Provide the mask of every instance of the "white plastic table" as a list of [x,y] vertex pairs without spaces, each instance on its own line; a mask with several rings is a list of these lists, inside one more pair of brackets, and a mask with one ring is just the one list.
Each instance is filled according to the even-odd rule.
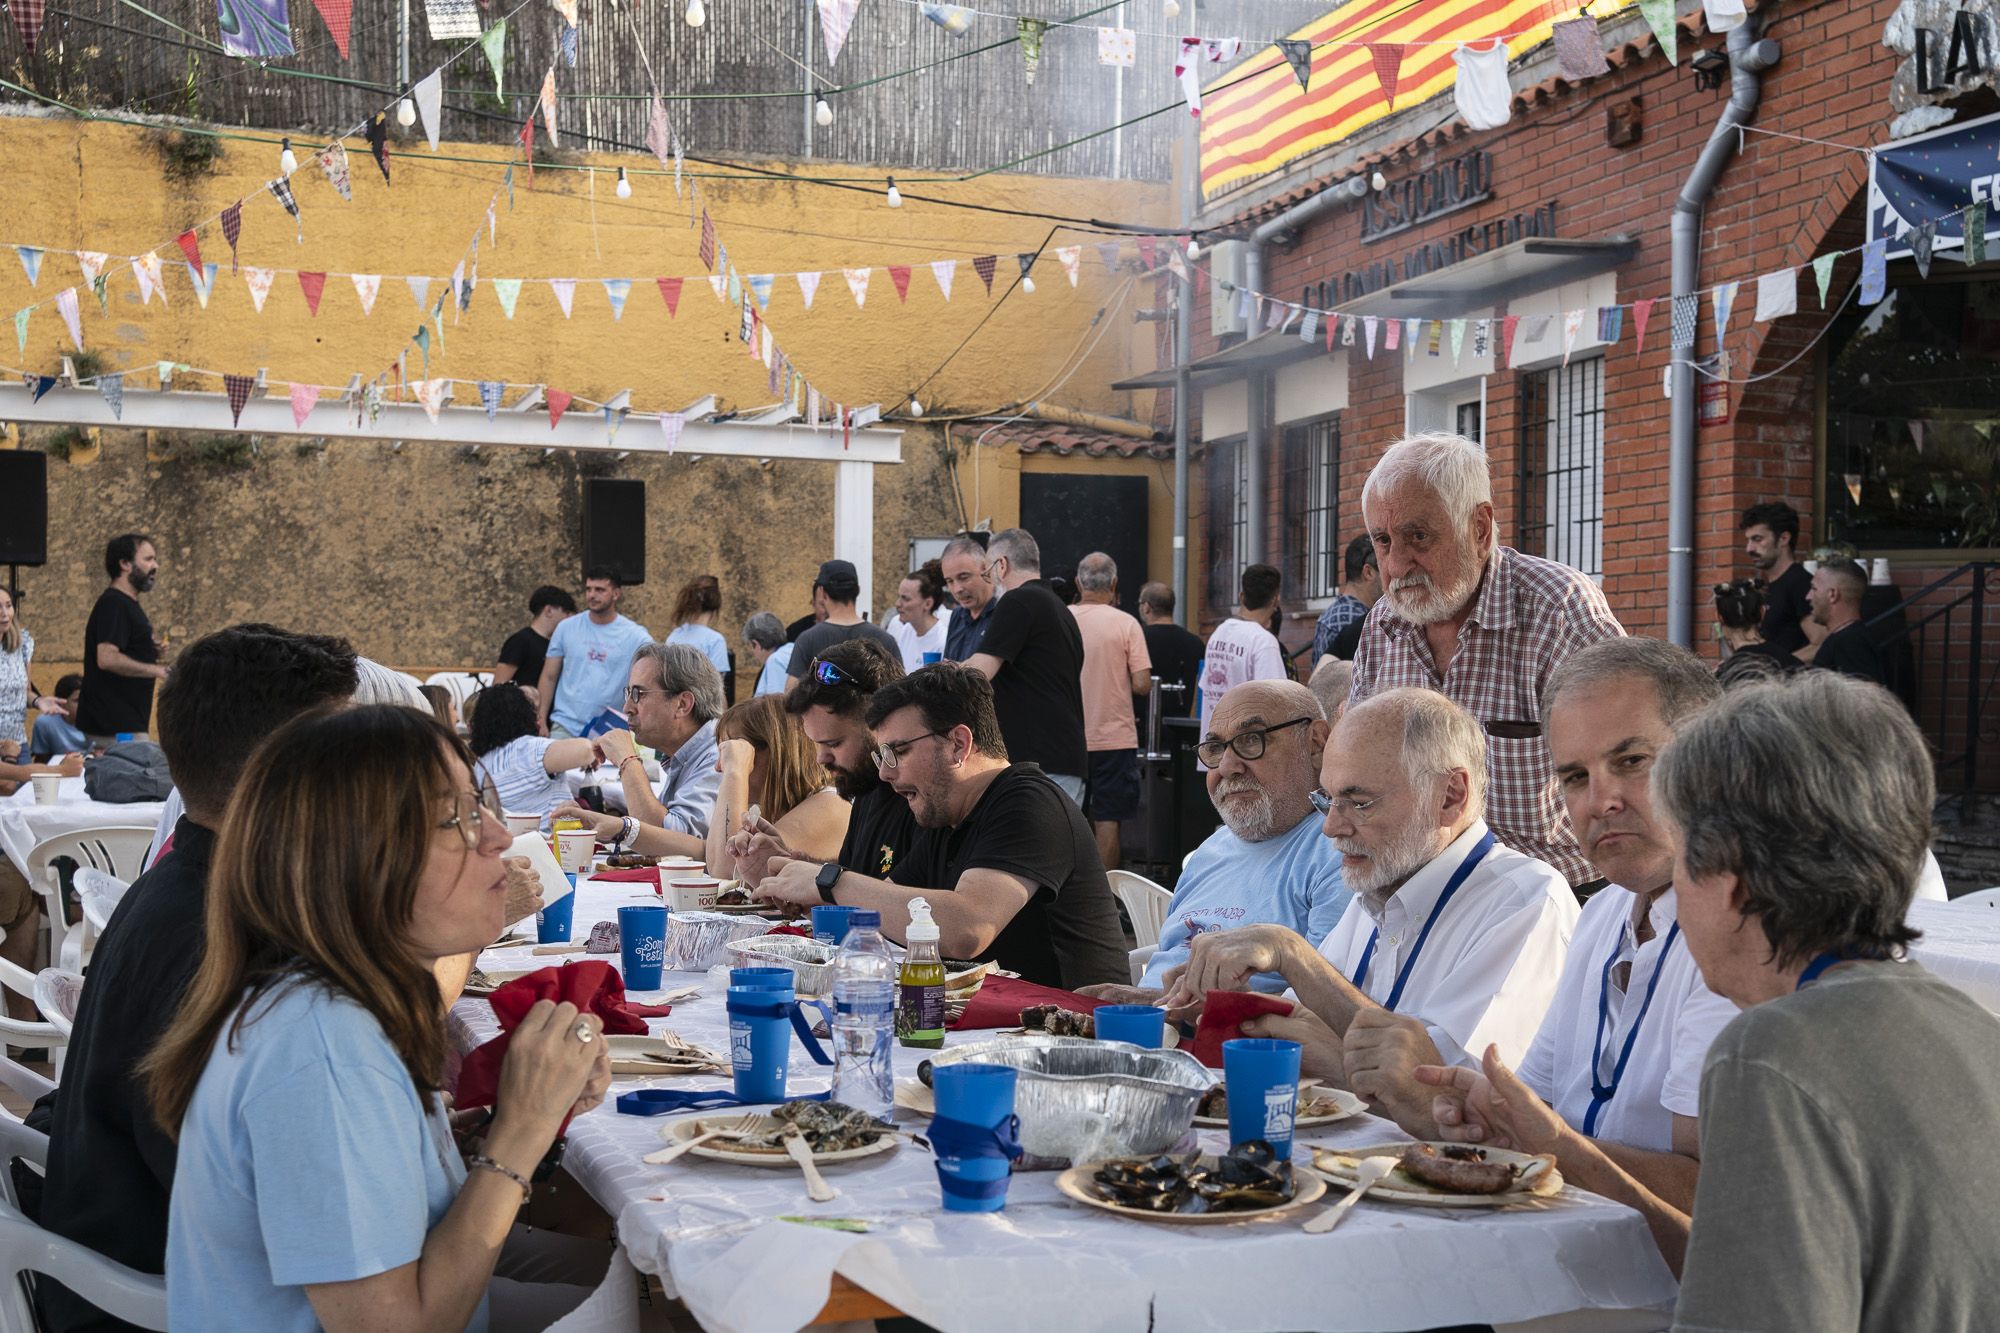
[[155,826],[164,812],[164,802],[105,803],[92,800],[86,795],[83,777],[62,779],[58,803],[38,806],[30,783],[0,800],[0,850],[32,884],[37,881],[28,864],[28,855],[37,844],[60,835],[106,825]]
[[1933,973],[1964,990],[1990,1012],[2000,1015],[2000,909],[1982,904],[1914,902],[1907,915],[1908,924],[1923,932],[1923,938],[1910,948],[1910,955]]
[[[1050,1173],[1016,1173],[1004,1212],[976,1215],[944,1213],[931,1158],[909,1142],[881,1156],[825,1169],[841,1196],[824,1205],[811,1204],[796,1170],[739,1167],[689,1155],[664,1168],[642,1163],[669,1119],[617,1114],[614,1094],[635,1087],[726,1088],[727,1077],[619,1078],[611,1101],[571,1123],[564,1166],[613,1219],[632,1262],[687,1305],[704,1328],[732,1333],[798,1330],[820,1313],[836,1273],[897,1308],[940,1329],[1039,1332],[1054,1328],[1203,1333],[1213,1330],[1400,1330],[1473,1322],[1505,1324],[1582,1311],[1647,1311],[1646,1317],[1612,1316],[1605,1326],[1662,1328],[1677,1289],[1635,1211],[1574,1189],[1544,1203],[1509,1210],[1408,1208],[1364,1201],[1331,1236],[1305,1236],[1295,1220],[1215,1226],[1156,1224],[1105,1215],[1062,1198]],[[668,973],[666,988],[703,984],[702,994],[648,1025],[727,1052],[723,996],[705,973]],[[657,901],[643,886],[586,883],[579,889],[574,939],[625,903]],[[1405,1138],[1391,1123],[1366,1116],[1299,1136],[1299,1142],[1359,1146]],[[498,1032],[489,1004],[466,998],[452,1012],[454,1041],[466,1049]],[[830,1080],[795,1044],[789,1087],[805,1093],[824,1089]],[[487,951],[482,968],[513,970],[551,963],[523,947]],[[777,1220],[787,1215],[864,1219],[869,1233],[851,1234]],[[920,1052],[896,1049],[898,1078],[913,1076]],[[1226,1149],[1225,1134],[1203,1132],[1206,1150]],[[948,1034],[947,1044],[987,1039],[990,1033]]]

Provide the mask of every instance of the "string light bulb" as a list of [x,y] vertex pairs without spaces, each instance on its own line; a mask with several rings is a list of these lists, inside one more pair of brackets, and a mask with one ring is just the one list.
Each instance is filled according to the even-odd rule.
[[627,199],[632,196],[632,188],[627,177],[626,169],[621,166],[618,170],[617,182],[615,188],[615,193],[618,198]]
[[923,416],[925,410],[923,405],[914,395],[909,402],[909,414],[913,417],[919,417]]
[[281,172],[288,177],[298,170],[298,161],[287,136],[281,140],[281,155],[280,160]]
[[821,127],[829,126],[833,120],[833,112],[827,99],[823,97],[818,97],[815,102],[814,115],[815,124]]
[[889,208],[898,208],[902,206],[903,200],[892,176],[888,178],[888,185],[886,201]]
[[416,118],[416,111],[412,98],[404,97],[398,100],[395,111],[395,118],[398,125],[406,129],[414,125]]
[[1194,261],[1199,257],[1201,250],[1198,240],[1190,235],[1186,249],[1186,258],[1190,261]]
[[706,10],[702,0],[689,0],[684,16],[688,27],[701,27],[706,21]]
[[1163,16],[1170,19],[1178,17],[1181,12],[1181,6],[1178,0],[1164,0],[1162,11]]
[[1375,170],[1371,177],[1371,188],[1378,193],[1385,191],[1388,184],[1386,177],[1380,170]]
[[1031,276],[1023,275],[1020,285],[1020,288],[1024,294],[1033,294],[1036,290],[1036,286]]

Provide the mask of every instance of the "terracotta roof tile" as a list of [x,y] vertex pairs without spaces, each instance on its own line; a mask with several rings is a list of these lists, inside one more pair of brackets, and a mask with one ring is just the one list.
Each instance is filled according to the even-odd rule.
[[1157,458],[1172,458],[1172,441],[1142,439],[1059,423],[1025,420],[989,428],[980,422],[961,423],[953,428],[954,437],[963,440],[983,438],[987,445],[1013,446],[1023,455],[1046,451],[1063,457],[1081,453],[1090,457],[1132,457],[1141,454]]

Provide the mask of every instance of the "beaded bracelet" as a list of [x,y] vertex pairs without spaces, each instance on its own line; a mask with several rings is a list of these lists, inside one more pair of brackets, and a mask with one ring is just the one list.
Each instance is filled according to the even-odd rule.
[[483,1154],[467,1157],[467,1166],[484,1169],[500,1174],[517,1184],[522,1192],[524,1205],[532,1198],[532,1191],[529,1181],[518,1173]]

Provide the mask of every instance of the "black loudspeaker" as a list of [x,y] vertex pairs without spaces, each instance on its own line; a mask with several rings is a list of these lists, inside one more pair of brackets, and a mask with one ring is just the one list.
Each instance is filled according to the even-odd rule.
[[644,584],[646,571],[645,510],[645,482],[637,480],[609,479],[587,479],[584,484],[584,506],[582,534],[585,570],[604,564],[616,572],[622,584],[627,586]]
[[0,506],[0,565],[40,566],[46,563],[48,501],[47,490],[46,456],[42,451],[0,450]]

